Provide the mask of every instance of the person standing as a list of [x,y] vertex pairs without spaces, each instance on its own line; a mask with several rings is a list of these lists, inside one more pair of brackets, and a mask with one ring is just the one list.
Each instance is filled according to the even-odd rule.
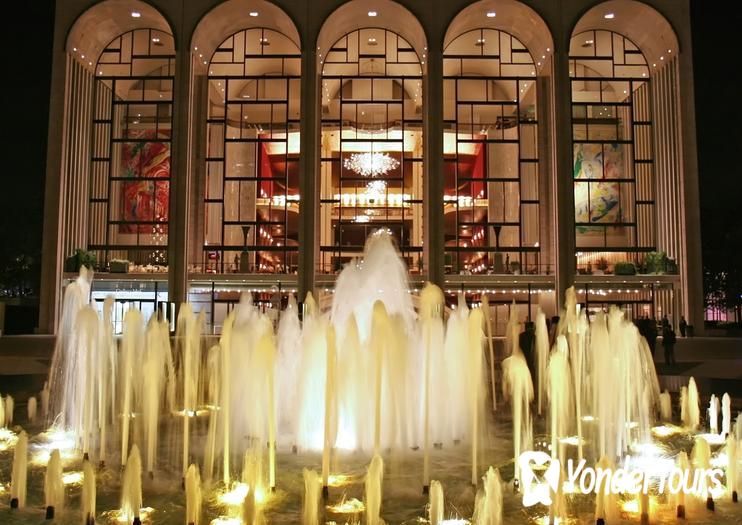
[[670,365],[675,365],[676,363],[674,353],[674,348],[676,341],[676,335],[671,325],[667,324],[663,330],[663,339],[662,344],[664,349],[665,359],[665,364]]
[[682,337],[686,337],[687,322],[684,317],[685,316],[681,316],[681,321],[680,319],[679,326],[680,332]]

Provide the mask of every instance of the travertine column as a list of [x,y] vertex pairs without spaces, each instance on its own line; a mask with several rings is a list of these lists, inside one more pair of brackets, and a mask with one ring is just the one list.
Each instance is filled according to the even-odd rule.
[[302,63],[301,67],[302,85],[301,122],[300,126],[301,136],[300,140],[301,158],[299,169],[300,208],[299,221],[299,253],[298,257],[299,277],[299,299],[302,300],[308,291],[313,291],[318,249],[319,235],[316,235],[316,227],[319,208],[318,179],[320,171],[318,136],[320,131],[318,88],[316,46],[313,44],[302,52]]
[[427,254],[428,272],[428,280],[442,287],[444,278],[444,248],[443,195],[444,190],[443,177],[444,172],[443,161],[443,80],[442,53],[437,49],[432,49],[428,52],[427,75],[425,82],[425,103],[427,110],[424,115],[425,133],[424,140],[427,147],[424,153],[424,160],[427,174],[424,200],[425,204],[424,213],[426,218],[424,237],[424,250]]

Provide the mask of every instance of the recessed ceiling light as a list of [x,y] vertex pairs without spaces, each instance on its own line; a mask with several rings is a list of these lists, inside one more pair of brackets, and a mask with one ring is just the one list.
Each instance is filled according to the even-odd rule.
[[132,11],[131,14],[132,17],[135,18],[139,18],[141,17],[141,13],[137,11]]
[[375,11],[369,11],[368,14],[369,17],[375,17],[377,16],[377,12]]
[[612,13],[606,13],[604,16],[605,19],[613,19],[615,16],[615,14],[611,12]]
[[496,12],[492,11],[488,12],[487,11],[486,16],[489,18],[494,18],[496,16]]
[[253,11],[249,13],[250,18],[251,17],[255,17],[259,16],[259,13],[255,11]]

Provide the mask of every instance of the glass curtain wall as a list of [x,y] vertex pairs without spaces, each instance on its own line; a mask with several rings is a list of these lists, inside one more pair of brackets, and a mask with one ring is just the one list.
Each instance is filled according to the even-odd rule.
[[203,201],[205,213],[202,271],[208,273],[296,273],[298,261],[298,224],[300,200],[298,179],[301,55],[297,45],[282,33],[263,28],[254,28],[241,31],[229,37],[217,48],[208,66],[208,106],[206,144],[206,176]]
[[420,59],[410,44],[397,34],[386,29],[368,28],[349,33],[336,42],[327,53],[322,65],[321,108],[320,245],[319,273],[339,272],[342,265],[361,253],[367,237],[378,229],[385,229],[391,232],[405,261],[413,272],[423,272],[423,184],[422,69]]
[[445,269],[447,273],[471,274],[542,273],[540,261],[538,124],[536,108],[535,64],[531,54],[520,41],[508,33],[493,29],[476,29],[460,35],[449,44],[444,52],[444,159]]
[[[626,37],[610,31],[595,30],[581,33],[572,38],[570,49],[570,63],[574,168],[575,228],[578,270],[582,273],[615,273],[617,263],[631,262],[640,265],[644,253],[655,250],[656,240],[655,209],[655,185],[652,140],[652,116],[649,67],[641,51]],[[620,263],[617,271],[623,271]]]
[[89,217],[88,248],[96,253],[100,266],[104,267],[113,260],[122,259],[143,267],[167,269],[170,184],[170,162],[175,49],[172,35],[153,29],[138,29],[120,35],[103,50],[96,64],[95,74],[91,168],[89,198]]

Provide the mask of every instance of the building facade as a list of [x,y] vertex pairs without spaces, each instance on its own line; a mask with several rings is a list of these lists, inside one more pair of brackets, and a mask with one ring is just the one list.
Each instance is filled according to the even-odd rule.
[[473,303],[487,297],[501,326],[514,304],[527,319],[540,307],[549,315],[557,314],[565,290],[574,284],[579,302],[591,312],[616,303],[631,316],[685,318],[700,329],[703,320],[697,167],[689,1],[581,0],[349,0],[225,0],[103,0],[68,0],[57,2],[46,187],[40,331],[55,333],[64,286],[75,276],[75,250],[96,258],[93,298],[115,295],[119,314],[132,304],[147,310],[164,309],[169,316],[186,299],[203,309],[214,332],[242,290],[272,308],[289,293],[315,292],[322,306],[329,302],[337,272],[362,252],[366,237],[381,227],[391,232],[409,269],[412,292],[427,280],[438,284],[453,298],[461,291]]

